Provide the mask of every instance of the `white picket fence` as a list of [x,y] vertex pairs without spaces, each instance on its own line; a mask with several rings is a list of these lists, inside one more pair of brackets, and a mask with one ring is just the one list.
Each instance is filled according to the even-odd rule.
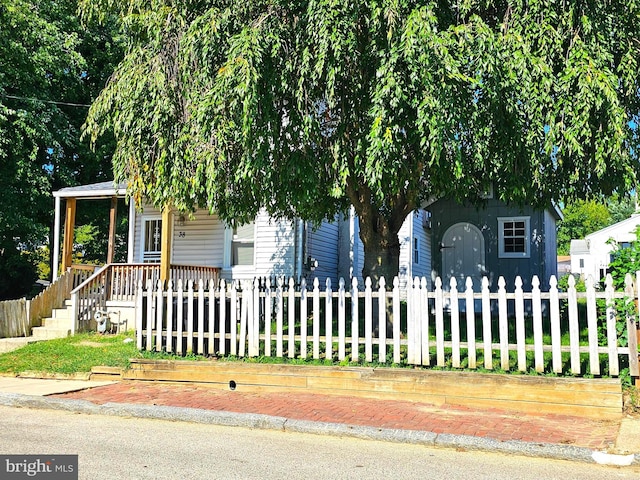
[[[217,285],[203,281],[162,285],[138,285],[136,312],[137,347],[141,349],[187,354],[251,357],[274,357],[329,359],[340,362],[372,362],[477,369],[499,368],[527,371],[619,376],[621,359],[628,365],[632,376],[638,377],[638,352],[636,332],[637,303],[632,307],[635,315],[616,310],[615,299],[623,299],[627,306],[638,298],[632,277],[628,274],[625,292],[615,292],[609,276],[604,291],[598,291],[588,278],[586,292],[577,292],[572,276],[566,293],[558,290],[556,277],[551,277],[549,291],[541,292],[539,279],[533,276],[531,291],[524,292],[522,278],[516,278],[514,291],[507,292],[505,279],[499,278],[497,292],[490,292],[488,278],[483,279],[480,292],[474,291],[471,279],[467,278],[464,291],[459,290],[454,278],[445,292],[438,277],[433,290],[427,289],[427,280],[417,278],[402,290],[397,277],[389,291],[383,278],[375,290],[368,278],[362,290],[355,278],[349,286],[342,279],[334,292],[329,278],[321,289],[318,279],[309,289],[305,282],[258,280],[227,283],[223,280]],[[616,323],[619,314],[625,316],[628,346],[620,346]],[[599,338],[599,326],[607,339]],[[586,311],[586,319],[579,316],[579,311]],[[586,308],[579,309],[578,302],[586,303]]]

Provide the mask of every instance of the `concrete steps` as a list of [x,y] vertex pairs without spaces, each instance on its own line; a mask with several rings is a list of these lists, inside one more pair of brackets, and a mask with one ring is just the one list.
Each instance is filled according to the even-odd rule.
[[42,322],[42,326],[32,328],[32,337],[34,341],[54,339],[57,338],[65,338],[71,334],[72,312],[71,302],[67,300],[63,308],[54,309],[50,317],[44,318]]

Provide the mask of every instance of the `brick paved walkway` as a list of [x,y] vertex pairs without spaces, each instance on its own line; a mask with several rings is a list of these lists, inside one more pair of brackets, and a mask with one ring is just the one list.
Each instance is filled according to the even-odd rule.
[[54,396],[60,398],[82,399],[98,404],[110,402],[184,407],[244,413],[256,413],[296,419],[395,429],[415,430],[492,438],[499,441],[514,440],[538,443],[555,443],[604,450],[614,445],[620,426],[620,421],[599,421],[564,415],[529,415],[503,410],[479,410],[455,406],[435,406],[411,402],[368,399],[339,396],[295,393],[251,393],[223,390],[204,384],[124,381],[115,384]]

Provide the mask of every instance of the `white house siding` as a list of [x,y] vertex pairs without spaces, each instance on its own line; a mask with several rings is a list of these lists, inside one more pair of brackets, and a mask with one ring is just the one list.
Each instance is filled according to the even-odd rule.
[[217,267],[223,267],[225,231],[224,224],[214,215],[209,215],[205,210],[197,210],[192,219],[185,215],[184,225],[179,225],[179,215],[174,215],[172,244],[173,248],[171,263],[181,265],[191,265]]
[[431,284],[431,236],[428,230],[424,228],[423,221],[423,209],[413,213],[412,219],[413,227],[413,238],[418,238],[420,246],[419,259],[418,263],[413,262],[413,244],[409,245],[410,249],[409,261],[411,261],[411,277],[415,278],[416,276],[420,278],[425,277],[430,287]]
[[332,285],[337,285],[339,274],[339,263],[343,261],[343,256],[339,250],[339,242],[340,230],[343,226],[344,222],[339,220],[337,215],[332,222],[325,220],[315,229],[311,224],[307,224],[306,231],[306,244],[304,250],[306,256],[315,259],[319,266],[313,271],[307,271],[306,277],[308,282],[317,277],[323,286],[327,278],[331,278]]
[[[174,213],[171,264],[221,267],[221,277],[226,280],[235,279],[248,279],[257,276],[290,276],[294,274],[295,258],[295,229],[291,222],[271,220],[266,213],[260,213],[256,219],[254,246],[254,266],[230,267],[230,246],[231,236],[217,216],[208,214],[205,210],[197,210],[191,219],[186,214],[184,226],[179,225],[179,215]],[[160,218],[162,214],[159,210],[146,205],[143,211],[136,214],[135,219],[134,244],[134,263],[142,262],[142,221],[150,217]]]
[[[400,245],[399,270],[399,276],[401,287],[405,287],[408,279],[412,277],[412,272],[413,268],[412,256],[413,226],[413,214],[408,215],[398,233]],[[386,279],[388,283],[391,279]]]
[[[422,209],[407,216],[398,234],[400,242],[399,275],[402,287],[406,284],[407,277],[426,276],[429,281],[431,270],[431,247],[430,236],[422,225]],[[351,259],[351,273],[357,276],[358,280],[362,283],[362,270],[364,263],[364,248],[359,236],[359,225],[357,217],[353,214],[349,229],[349,242],[341,241],[341,252],[352,250]],[[418,264],[413,263],[413,237],[418,237],[420,244],[420,260]]]
[[296,229],[293,223],[288,221],[276,221],[263,212],[256,217],[256,228],[254,248],[255,262],[253,267],[235,267],[230,270],[234,278],[251,278],[255,276],[281,276],[290,277],[295,275],[296,257],[295,240]]
[[151,206],[145,205],[141,212],[136,212],[135,217],[134,243],[133,250],[134,263],[140,263],[143,261],[142,256],[142,222],[145,218],[154,217],[161,217],[161,211]]

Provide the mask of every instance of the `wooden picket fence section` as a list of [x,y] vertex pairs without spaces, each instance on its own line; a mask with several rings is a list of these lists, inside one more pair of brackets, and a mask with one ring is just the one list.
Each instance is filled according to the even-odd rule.
[[[292,279],[287,282],[257,279],[243,282],[181,282],[155,285],[148,281],[145,289],[140,283],[136,300],[137,348],[186,354],[252,357],[256,356],[325,359],[341,362],[371,362],[475,369],[479,368],[509,370],[618,376],[621,363],[628,365],[631,376],[638,377],[637,298],[634,279],[628,274],[624,293],[614,291],[611,276],[607,277],[605,291],[598,291],[589,278],[586,292],[577,292],[572,276],[566,293],[558,290],[556,277],[551,277],[549,291],[541,292],[539,278],[533,277],[531,291],[523,292],[521,278],[517,278],[513,292],[507,292],[505,279],[499,278],[497,292],[490,292],[488,278],[483,279],[480,292],[474,291],[471,279],[467,279],[464,291],[459,291],[456,279],[451,279],[446,292],[439,277],[433,290],[428,289],[426,279],[417,279],[402,290],[397,277],[388,291],[383,277],[375,290],[369,278],[362,289],[355,278],[348,287],[342,279],[334,292],[329,278],[321,290],[318,279],[309,289],[304,280],[297,286]],[[621,345],[615,322],[623,315],[629,344]],[[586,305],[586,318],[579,318],[579,302]]]

